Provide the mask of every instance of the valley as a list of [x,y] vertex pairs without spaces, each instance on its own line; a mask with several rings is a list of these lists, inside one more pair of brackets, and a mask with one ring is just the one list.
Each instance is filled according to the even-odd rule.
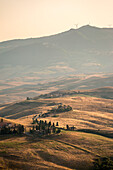
[[28,96],[30,97],[34,97],[38,95],[47,93],[58,90],[92,89],[104,87],[111,87],[113,83],[113,49],[112,51],[113,43],[113,28],[100,28],[88,25],[86,25],[77,29],[71,29],[61,33],[54,35],[43,37],[37,38],[19,39],[0,42],[0,103],[10,103],[15,101],[24,99]]
[[[88,94],[93,95],[95,96],[97,93],[97,97],[110,98],[112,99],[113,89],[112,90],[113,78],[113,74],[111,73],[107,74],[92,74],[87,75],[83,74],[79,75],[72,75],[65,77],[67,76],[62,77],[62,76],[54,78],[56,77],[54,77],[52,78],[47,76],[47,78],[31,77],[27,77],[10,79],[2,80],[0,82],[0,103],[2,104],[9,103],[17,101],[25,100],[28,97],[33,98],[42,94],[47,94],[51,92],[58,91],[67,90],[75,90],[85,94],[85,89],[86,91],[86,95],[88,91]],[[106,90],[104,92],[104,88],[105,86]],[[100,93],[99,90],[95,90],[98,89],[100,88]],[[93,92],[90,91],[93,90]],[[102,91],[101,89],[102,87]]]

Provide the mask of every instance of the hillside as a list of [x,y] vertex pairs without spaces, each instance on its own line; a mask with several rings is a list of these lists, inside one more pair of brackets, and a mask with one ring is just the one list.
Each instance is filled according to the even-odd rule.
[[71,29],[67,31],[58,34],[45,37],[24,39],[10,40],[11,41],[0,42],[0,103],[7,103],[25,99],[27,96],[32,97],[42,94],[52,92],[58,90],[70,90],[89,89],[100,88],[106,86],[113,86],[113,49],[112,51],[113,43],[113,28],[99,28],[87,25],[77,29]]
[[[2,104],[9,103],[17,101],[25,100],[27,96],[28,97],[32,98],[34,97],[43,94],[48,94],[48,93],[60,90],[77,90],[77,91],[93,89],[100,88],[108,87],[112,89],[113,83],[113,75],[112,73],[110,74],[102,74],[84,75],[86,74],[78,75],[73,75],[62,77],[52,78],[40,79],[37,77],[31,77],[33,78],[28,77],[22,78],[18,78],[7,80],[1,81],[0,88],[1,86],[0,95],[0,103]],[[112,98],[112,91],[107,97],[105,92],[105,96],[100,95],[96,97],[105,97]],[[104,94],[104,89],[102,93]],[[96,92],[95,95],[93,92],[94,96],[95,96]]]
[[88,134],[81,132],[77,132],[61,131],[63,132],[59,135],[53,136],[49,136],[44,138],[40,138],[36,136],[15,136],[17,137],[12,136],[8,137],[0,138],[0,167],[1,169],[5,169],[10,168],[11,170],[15,169],[19,170],[20,169],[24,170],[29,169],[34,170],[39,169],[43,169],[56,170],[54,169],[63,170],[73,170],[71,169],[80,170],[92,170],[93,168],[93,163],[94,159],[99,157],[102,156],[112,156],[112,154],[113,140],[108,138],[97,135],[92,134]]
[[[50,135],[40,137],[36,134],[30,134],[26,133],[22,135],[12,135],[0,136],[0,168],[3,169],[7,169],[7,168],[20,170],[19,169],[25,170],[30,168],[31,170],[38,169],[57,169],[66,170],[70,169],[83,170],[93,170],[93,163],[95,158],[106,157],[112,157],[113,153],[113,100],[93,97],[87,95],[81,94],[75,94],[75,91],[64,91],[60,92],[52,93],[61,96],[53,97],[51,95],[51,98],[43,96],[38,97],[31,100],[26,100],[16,103],[6,105],[2,105],[0,112],[0,116],[7,120],[11,120],[17,123],[21,123],[25,126],[27,130],[36,124],[32,124],[34,116],[45,113],[53,108],[55,108],[60,105],[69,105],[73,108],[71,111],[59,113],[50,113],[48,117],[41,117],[37,120],[51,121],[53,123],[59,122],[59,126],[58,127],[62,129],[60,134]],[[67,123],[70,127],[75,126],[75,131],[66,130]],[[111,91],[111,89],[107,88],[105,89],[96,89],[96,91],[100,92],[108,90]],[[95,90],[91,90],[92,93]]]
[[[8,123],[8,124],[12,123],[10,124],[15,124],[18,123],[14,120],[11,120],[1,117],[0,118],[0,127]],[[3,122],[1,120],[2,118]]]
[[80,95],[78,96],[82,95],[80,96],[84,95],[83,96],[85,95],[86,97],[89,96],[101,98],[109,99],[113,99],[113,87],[100,87],[102,88],[91,89],[87,90],[89,89],[83,90],[80,89],[76,90],[60,90],[54,91],[50,93],[44,94],[39,95],[38,97],[34,97],[33,99],[44,98],[54,98],[71,96]]
[[112,36],[113,32],[113,28],[99,28],[87,25],[77,29],[71,29],[68,31],[59,34],[46,37],[26,39],[24,40],[14,40],[2,42],[0,44],[0,70],[2,79],[27,76],[31,76],[44,77],[49,76],[53,77],[63,75],[87,73],[89,74],[102,72],[103,73],[113,72],[113,52],[112,54],[113,38]]
[[[40,96],[42,98],[35,98],[31,100],[26,100],[16,103],[9,104],[8,106],[1,107],[0,114],[0,116],[5,118],[12,119],[16,119],[16,121],[26,125],[28,125],[32,120],[33,115],[37,115],[41,113],[46,113],[49,108],[49,110],[52,108],[57,107],[61,102],[62,104],[63,105],[70,105],[73,109],[72,111],[61,113],[56,113],[55,115],[51,115],[50,113],[49,117],[43,118],[49,120],[54,121],[56,122],[60,120],[60,126],[62,127],[66,127],[66,124],[69,124],[70,126],[74,126],[78,129],[83,129],[104,130],[110,132],[110,134],[113,129],[113,120],[112,116],[113,110],[113,100],[93,97],[87,95],[81,94],[76,93],[72,91],[68,91],[67,94],[64,92],[60,93],[60,92],[53,93],[53,95],[58,95],[56,96],[51,96],[51,99],[50,97]],[[64,93],[66,95],[61,95]]]

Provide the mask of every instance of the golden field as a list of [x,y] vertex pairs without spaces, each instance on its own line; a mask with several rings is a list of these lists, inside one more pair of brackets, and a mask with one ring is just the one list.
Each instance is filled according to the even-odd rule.
[[[40,98],[36,100],[23,101],[20,103],[12,103],[11,105],[1,108],[0,112],[1,116],[3,114],[5,118],[9,118],[14,122],[23,124],[26,128],[32,125],[32,120],[33,116],[40,113],[40,112],[45,113],[47,110],[57,106],[60,102],[64,105],[70,105],[73,109],[72,111],[56,114],[58,116],[54,118],[52,114],[48,117],[38,119],[47,120],[47,122],[51,121],[55,123],[58,121],[59,123],[59,127],[64,128],[60,134],[54,134],[46,136],[38,137],[36,134],[32,135],[28,134],[24,134],[20,136],[16,135],[17,136],[11,135],[1,136],[0,141],[0,165],[1,169],[7,169],[7,167],[10,169],[45,169],[71,169],[82,170],[93,169],[93,159],[99,157],[104,156],[108,156],[108,157],[113,155],[113,140],[112,136],[113,126],[113,100],[80,95],[74,95],[76,96],[71,96],[56,98],[42,99]],[[69,131],[65,130],[67,124],[70,126],[75,126],[77,130],[73,131]],[[89,129],[93,132],[87,133],[78,130],[85,130]],[[51,106],[49,105],[54,102],[57,105]],[[99,134],[95,132],[101,133]],[[108,137],[106,135],[107,133]]]

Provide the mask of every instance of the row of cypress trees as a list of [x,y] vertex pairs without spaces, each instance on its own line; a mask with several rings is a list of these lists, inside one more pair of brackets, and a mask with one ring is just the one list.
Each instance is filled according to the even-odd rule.
[[40,120],[39,122],[36,118],[35,123],[33,119],[33,124],[35,124],[37,125],[33,125],[32,129],[30,129],[30,132],[33,133],[36,131],[38,131],[39,134],[45,135],[53,133],[60,133],[61,130],[58,128],[58,124],[59,125],[57,121],[56,123],[56,127],[54,121],[52,124],[50,120],[47,124],[47,121],[45,120],[46,121]]

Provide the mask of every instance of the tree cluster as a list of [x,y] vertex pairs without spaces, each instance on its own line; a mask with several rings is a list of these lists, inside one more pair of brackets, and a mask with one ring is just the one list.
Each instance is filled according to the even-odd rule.
[[39,122],[36,118],[35,122],[33,122],[34,126],[33,124],[32,129],[30,129],[30,133],[34,133],[35,132],[40,135],[48,135],[54,133],[60,133],[61,131],[58,127],[58,122],[56,122],[56,126],[54,122],[52,124],[50,120],[47,124],[47,121],[45,120],[46,121],[40,120]]
[[82,93],[79,91],[74,91],[70,90],[72,91],[68,90],[70,91],[66,90],[62,90],[58,91],[52,92],[48,94],[43,94],[38,97],[41,98],[56,98],[63,97],[69,95],[74,95]]
[[66,125],[66,129],[69,130],[70,130],[74,131],[75,129],[75,127],[74,126],[70,127],[68,126],[70,125]]
[[2,126],[0,129],[0,133],[1,135],[10,134],[22,134],[24,131],[24,126],[19,124],[20,125],[15,125],[11,127],[7,125]]
[[53,109],[49,111],[55,113],[66,112],[72,110],[72,107],[68,105],[69,106],[64,105],[60,105],[56,108],[51,108]]
[[49,109],[47,113],[44,113],[40,116],[43,117],[48,117],[51,113],[55,114],[65,112],[71,111],[72,109],[72,107],[68,105],[69,106],[63,105],[59,105],[58,107],[52,108],[50,111]]

